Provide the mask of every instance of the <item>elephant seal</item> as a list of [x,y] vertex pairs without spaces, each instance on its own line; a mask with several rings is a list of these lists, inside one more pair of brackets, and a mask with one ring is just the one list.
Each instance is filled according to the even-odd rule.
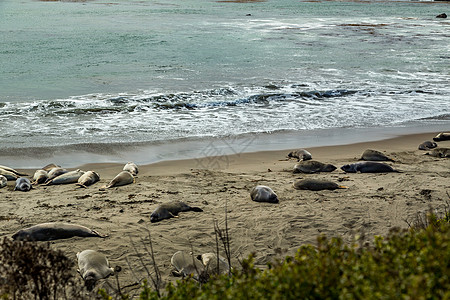
[[47,165],[42,168],[42,170],[44,170],[48,172],[55,168],[60,168],[62,167],[53,163],[51,163]]
[[49,172],[48,170],[48,177],[46,181],[46,183],[57,177],[66,173],[68,173],[68,171],[67,170],[57,166],[57,167],[52,168]]
[[226,259],[219,255],[219,257],[214,253],[205,253],[197,256],[197,260],[198,258],[203,264],[206,270],[206,271],[209,275],[218,274],[229,274],[231,270],[229,265]]
[[258,202],[279,203],[279,200],[276,194],[270,187],[262,185],[258,185],[252,189],[250,193],[251,199],[252,200],[256,202]]
[[85,172],[79,169],[76,169],[78,170],[68,172],[58,176],[48,181],[47,181],[45,185],[51,185],[66,184],[77,183],[79,179]]
[[65,239],[77,236],[80,237],[99,237],[103,238],[107,236],[101,236],[99,233],[84,226],[73,224],[54,222],[49,223],[43,223],[26,228],[18,231],[11,237],[15,240],[24,241],[48,241],[60,239]]
[[19,172],[14,169],[13,169],[9,167],[0,165],[0,169],[2,169],[13,173],[19,176],[28,176],[28,174],[22,173]]
[[429,150],[437,147],[437,145],[435,142],[427,141],[426,141],[422,143],[418,146],[419,151],[420,150]]
[[44,183],[48,178],[48,172],[42,169],[40,170],[35,171],[33,178],[33,182],[32,183],[33,185],[38,184]]
[[10,171],[0,168],[0,175],[4,176],[8,181],[17,180],[20,176]]
[[129,162],[123,167],[123,171],[127,171],[131,173],[134,177],[135,176],[137,175],[139,171],[137,166],[136,164],[132,162]]
[[179,212],[193,211],[196,212],[203,212],[202,208],[196,207],[192,207],[181,201],[169,201],[171,202],[164,203],[158,206],[152,213],[150,217],[150,220],[152,223],[160,221],[164,219],[172,218],[177,216]]
[[364,151],[360,159],[360,160],[371,161],[390,161],[392,162],[395,161],[389,158],[385,155],[379,151],[369,149]]
[[110,183],[105,186],[101,187],[104,188],[109,188],[121,186],[133,183],[135,182],[135,178],[134,177],[130,172],[126,171],[122,171],[111,180]]
[[351,164],[347,164],[341,167],[342,170],[348,173],[358,173],[356,172],[365,173],[377,173],[394,172],[398,172],[400,171],[394,169],[390,166],[386,164],[383,163],[367,161],[368,162],[359,162]]
[[14,191],[21,191],[26,192],[32,189],[32,185],[29,179],[24,177],[19,177],[16,181],[16,182],[15,186]]
[[449,158],[450,156],[450,148],[447,148],[440,147],[433,149],[431,152],[427,153],[424,154],[439,158]]
[[88,171],[79,177],[78,182],[76,185],[81,187],[88,188],[86,187],[95,183],[100,180],[100,178],[99,174],[93,171]]
[[1,175],[0,176],[0,188],[2,188],[6,186],[7,184],[7,178],[5,176]]
[[110,267],[109,263],[106,256],[94,250],[86,250],[77,253],[78,265],[79,269],[77,270],[85,282],[86,287],[90,292],[94,287],[96,282],[101,279],[104,279],[114,274],[114,269]]
[[311,179],[304,179],[293,183],[293,187],[296,189],[301,190],[308,190],[315,191],[326,190],[345,189],[349,187],[339,185],[333,182],[325,180]]
[[312,159],[312,157],[311,153],[304,149],[300,149],[298,150],[292,151],[287,155],[289,159],[290,158],[296,158],[303,161],[310,160]]
[[450,132],[442,132],[438,134],[432,139],[436,142],[450,140]]
[[171,264],[176,270],[173,275],[186,277],[191,275],[194,279],[198,280],[205,275],[205,269],[203,264],[197,259],[192,255],[186,253],[182,251],[178,251],[171,257]]
[[335,166],[330,164],[325,164],[317,161],[311,160],[307,160],[309,161],[302,161],[295,165],[293,171],[293,173],[308,173],[327,172],[331,172],[337,169],[336,168]]

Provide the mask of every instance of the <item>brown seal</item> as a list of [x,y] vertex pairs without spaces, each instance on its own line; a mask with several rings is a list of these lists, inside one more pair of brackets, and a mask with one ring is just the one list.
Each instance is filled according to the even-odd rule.
[[111,180],[109,184],[103,187],[104,188],[109,188],[121,186],[133,183],[135,182],[135,178],[134,177],[130,172],[126,171],[122,171]]
[[132,162],[129,162],[123,167],[123,171],[127,171],[131,173],[134,177],[135,176],[137,175],[139,171],[137,166],[136,164]]
[[335,166],[330,164],[325,164],[317,161],[311,160],[307,160],[309,161],[302,161],[295,165],[293,171],[293,173],[310,173],[327,172],[331,172],[337,169],[336,168]]
[[348,188],[346,186],[342,186],[330,181],[325,180],[311,179],[304,179],[293,183],[293,187],[296,189],[301,190],[310,190],[314,191],[327,190],[344,189]]

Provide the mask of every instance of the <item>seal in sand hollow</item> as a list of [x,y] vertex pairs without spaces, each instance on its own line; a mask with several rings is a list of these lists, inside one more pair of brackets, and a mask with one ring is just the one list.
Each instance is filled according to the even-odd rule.
[[437,142],[442,141],[450,140],[450,132],[442,132],[438,134],[437,133],[436,137],[433,138],[433,140]]
[[201,261],[205,267],[206,272],[210,275],[215,274],[229,274],[230,272],[230,267],[226,259],[219,255],[219,257],[214,253],[205,253],[197,256],[197,259]]
[[1,175],[0,176],[0,188],[2,188],[6,186],[7,184],[7,178],[5,176]]
[[177,216],[179,212],[193,211],[196,212],[203,212],[202,208],[196,207],[192,207],[181,201],[169,201],[171,202],[164,203],[158,206],[152,213],[150,217],[150,221],[153,222],[151,223],[160,221],[164,219],[172,218]]
[[400,171],[394,169],[390,166],[386,164],[377,162],[373,162],[369,161],[367,162],[359,162],[351,164],[347,164],[341,167],[342,170],[348,173],[355,173],[359,172],[364,173],[377,173],[394,172],[398,172]]
[[19,176],[28,176],[28,174],[22,173],[19,172],[14,169],[13,169],[9,167],[0,165],[0,169],[4,169],[5,170],[13,173]]
[[349,187],[339,185],[333,182],[325,180],[311,179],[304,179],[293,183],[293,187],[296,189],[301,190],[310,190],[315,191],[326,190],[345,189]]
[[17,179],[16,182],[15,186],[14,191],[21,191],[26,192],[32,189],[32,185],[29,179],[24,177],[21,177]]
[[109,263],[105,255],[94,250],[86,250],[77,253],[78,265],[79,269],[77,270],[83,279],[88,290],[91,291],[95,285],[98,280],[107,278],[111,275],[114,275],[114,269],[110,267]]
[[331,172],[337,169],[336,168],[335,166],[330,164],[325,164],[317,161],[311,160],[307,160],[309,161],[302,161],[295,165],[293,171],[293,173],[308,173],[327,172]]
[[58,176],[48,181],[47,181],[45,185],[51,185],[66,184],[77,183],[79,179],[85,172],[79,169],[76,169],[78,170],[68,172]]
[[185,277],[191,275],[194,279],[198,280],[205,275],[204,271],[204,265],[197,259],[192,255],[189,254],[182,251],[178,251],[174,253],[171,259],[171,265],[177,270],[172,273],[176,276],[181,276]]
[[258,185],[252,189],[250,193],[251,199],[252,200],[256,202],[262,202],[277,203],[280,201],[275,193],[270,187],[262,185]]
[[48,172],[42,169],[40,170],[36,170],[33,177],[33,181],[32,183],[33,185],[38,184],[44,183],[48,178]]
[[93,171],[88,171],[78,178],[78,182],[76,185],[84,188],[88,188],[86,187],[95,183],[100,180],[100,178],[99,174]]
[[439,158],[449,158],[450,156],[450,149],[448,148],[439,147],[434,149],[431,152],[427,153],[424,154]]
[[139,171],[137,166],[136,164],[132,162],[129,162],[123,167],[123,171],[127,171],[131,173],[134,177],[135,176],[137,175]]
[[296,158],[300,160],[306,161],[307,160],[311,160],[312,158],[312,157],[311,153],[304,149],[298,149],[300,150],[291,151],[287,156],[290,158]]
[[433,142],[430,141],[426,141],[422,143],[418,146],[419,151],[420,150],[429,150],[437,147],[437,144]]
[[121,186],[133,183],[135,182],[135,178],[134,177],[130,172],[126,171],[122,171],[112,179],[108,185],[101,187],[104,188],[109,188]]
[[74,224],[62,223],[58,222],[52,223],[43,223],[26,228],[18,231],[11,237],[15,240],[26,241],[48,241],[60,239],[65,239],[77,236],[80,237],[99,237],[103,238],[107,236],[101,236],[99,233],[84,226]]
[[369,149],[364,151],[360,159],[360,160],[371,161],[389,161],[393,162],[394,160],[391,159],[382,153],[376,150],[373,150]]

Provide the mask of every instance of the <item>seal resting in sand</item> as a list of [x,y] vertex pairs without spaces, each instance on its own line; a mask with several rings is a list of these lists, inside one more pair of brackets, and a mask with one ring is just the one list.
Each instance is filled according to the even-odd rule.
[[358,173],[356,172],[365,173],[377,173],[394,172],[398,172],[400,171],[394,169],[390,166],[386,164],[383,163],[367,161],[368,162],[359,162],[351,164],[347,164],[341,167],[342,170],[348,173]]
[[298,160],[302,160],[304,161],[313,159],[311,153],[304,149],[300,149],[298,150],[292,151],[287,155],[289,159],[290,158],[297,158]]
[[43,223],[36,225],[20,230],[11,236],[14,240],[27,241],[48,241],[60,239],[65,239],[77,236],[80,237],[99,237],[103,238],[106,236],[101,236],[99,233],[84,226],[74,224],[55,222],[48,223]]
[[207,273],[210,275],[217,274],[229,274],[230,272],[230,267],[226,259],[219,255],[219,257],[214,253],[205,253],[197,256],[197,260],[198,258],[203,264]]
[[[52,168],[48,171],[48,177],[46,181],[47,182],[48,182],[53,179],[63,174],[68,173],[68,171],[67,170],[62,168],[58,166]],[[48,166],[44,167],[45,168],[47,167]]]
[[19,172],[14,169],[11,168],[6,166],[0,165],[0,169],[4,169],[5,170],[13,173],[19,176],[28,176],[28,174],[22,173]]
[[426,141],[422,143],[418,146],[419,151],[420,150],[429,150],[437,147],[437,145],[435,142],[427,141]]
[[309,161],[302,161],[295,165],[293,171],[293,173],[310,173],[327,172],[331,172],[337,169],[336,168],[335,166],[330,164],[325,164],[317,161],[311,160],[307,160]]
[[131,173],[134,177],[135,176],[137,175],[139,171],[137,166],[136,164],[132,162],[129,162],[123,167],[123,171],[127,171]]
[[0,176],[0,188],[2,188],[6,186],[7,184],[7,178],[5,176],[1,175]]
[[178,251],[174,253],[171,259],[171,263],[176,271],[172,273],[176,276],[181,276],[185,277],[191,275],[194,279],[199,280],[206,275],[204,265],[197,259],[192,255],[189,254],[182,251]]
[[364,151],[360,159],[360,160],[371,161],[389,161],[393,162],[394,160],[391,159],[381,152],[376,150],[375,150],[368,149]]
[[439,158],[449,158],[450,156],[450,149],[448,148],[439,147],[434,149],[431,152],[427,153],[424,154]]
[[100,180],[100,178],[99,174],[93,171],[88,171],[79,177],[78,182],[76,185],[81,187],[88,188],[86,187],[95,183]]
[[17,180],[20,176],[16,174],[13,172],[0,168],[0,175],[4,176],[8,181]]
[[114,274],[114,269],[110,267],[109,263],[106,256],[94,250],[86,250],[77,253],[78,265],[79,269],[77,270],[83,279],[88,290],[91,291],[95,285],[96,282],[101,279],[104,279]]
[[160,221],[164,219],[172,218],[177,216],[179,212],[193,211],[196,212],[203,212],[202,208],[196,207],[192,207],[181,201],[169,201],[171,202],[164,203],[158,206],[152,213],[150,217],[150,220],[152,223]]
[[42,169],[40,170],[36,170],[33,176],[33,180],[32,185],[44,183],[48,178],[48,172]]
[[135,182],[135,178],[130,172],[126,171],[122,171],[111,180],[110,183],[105,186],[101,187],[104,188],[109,188],[121,186],[133,183]]
[[450,140],[450,133],[448,132],[442,132],[438,134],[432,139],[437,142],[442,141]]
[[280,202],[276,194],[270,187],[262,185],[258,185],[252,189],[250,193],[251,199],[252,200],[256,202],[261,202],[276,203]]
[[348,188],[346,186],[342,186],[330,181],[325,180],[311,179],[304,179],[293,183],[293,187],[296,189],[301,190],[310,190],[314,191],[327,190],[344,189]]
[[68,172],[58,176],[52,179],[47,181],[45,185],[51,185],[66,184],[77,183],[79,179],[85,172],[79,169],[76,169],[78,170]]
[[29,179],[24,177],[17,178],[15,186],[14,191],[21,191],[26,192],[31,190],[32,186],[32,185]]

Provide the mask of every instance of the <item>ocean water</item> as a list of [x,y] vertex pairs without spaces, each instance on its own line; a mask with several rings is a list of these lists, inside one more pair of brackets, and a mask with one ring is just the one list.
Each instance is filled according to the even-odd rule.
[[[273,0],[242,3],[226,1],[200,0],[135,1],[131,0],[53,1],[23,0],[0,0],[0,151],[10,156],[21,154],[31,156],[39,148],[40,154],[59,148],[84,149],[88,145],[91,152],[99,154],[115,145],[121,147],[132,145],[156,145],[212,139],[235,139],[261,135],[285,133],[314,136],[314,132],[366,129],[373,132],[399,127],[450,129],[450,20],[434,18],[450,8],[446,2],[366,1],[339,2],[323,1]],[[141,162],[155,161],[144,157]]]

